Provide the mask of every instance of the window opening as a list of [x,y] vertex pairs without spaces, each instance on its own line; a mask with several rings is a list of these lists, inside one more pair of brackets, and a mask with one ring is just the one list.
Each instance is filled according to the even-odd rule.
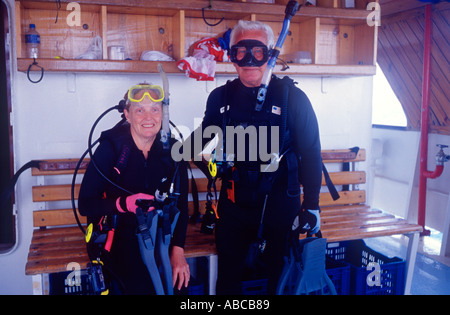
[[372,115],[372,124],[375,125],[391,126],[396,127],[407,127],[407,119],[405,113],[401,104],[391,87],[379,65],[377,63],[377,73],[373,78],[373,92]]

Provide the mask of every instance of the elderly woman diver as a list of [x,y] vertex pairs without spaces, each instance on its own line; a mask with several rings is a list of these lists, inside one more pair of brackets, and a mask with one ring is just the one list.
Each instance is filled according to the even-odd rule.
[[[145,263],[142,258],[137,235],[138,225],[136,213],[138,208],[137,201],[142,200],[154,201],[155,197],[170,180],[176,178],[178,197],[175,205],[179,211],[170,244],[170,264],[172,268],[173,286],[179,289],[188,285],[190,275],[189,267],[184,256],[184,246],[188,217],[187,203],[188,180],[185,162],[174,162],[170,155],[170,150],[163,149],[160,133],[163,117],[162,110],[163,90],[159,86],[148,84],[141,84],[130,87],[125,96],[126,105],[124,111],[126,122],[102,133],[100,143],[93,156],[98,170],[90,163],[81,183],[78,206],[81,214],[88,217],[88,221],[97,224],[106,216],[116,216],[118,220],[113,242],[104,266],[112,273],[112,293],[125,294],[155,294],[155,285]],[[108,183],[101,175],[99,171],[116,184]],[[124,191],[134,192],[131,196]],[[175,140],[170,139],[172,146]]]

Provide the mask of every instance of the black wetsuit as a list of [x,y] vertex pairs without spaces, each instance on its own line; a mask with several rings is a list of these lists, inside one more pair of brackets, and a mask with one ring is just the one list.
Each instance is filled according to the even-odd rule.
[[[103,215],[119,214],[119,221],[110,255],[107,260],[110,266],[125,288],[120,288],[123,294],[150,294],[154,292],[152,282],[147,269],[142,260],[136,235],[137,222],[134,213],[119,213],[116,207],[116,198],[128,196],[125,192],[107,183],[95,169],[91,162],[84,176],[79,195],[79,209],[81,214],[88,217],[88,222],[98,222]],[[164,151],[158,133],[146,160],[142,151],[137,148],[131,135],[130,127],[128,123],[102,133],[100,144],[96,150],[94,156],[97,165],[102,172],[116,183],[133,193],[143,193],[154,195],[156,190],[162,188],[161,182],[165,177],[170,183],[175,169],[175,164],[170,157],[170,152]],[[178,207],[180,213],[170,246],[184,247],[188,217],[187,201],[188,189],[188,182],[186,164],[182,161],[178,172],[180,179],[180,196],[178,200]]]
[[[255,126],[258,131],[260,126],[280,126],[282,122],[280,93],[282,84],[288,84],[288,102],[287,129],[289,133],[289,146],[295,154],[298,164],[298,178],[303,187],[304,200],[301,206],[299,189],[288,192],[289,184],[289,173],[286,158],[282,158],[274,183],[270,192],[264,217],[264,228],[263,235],[267,243],[263,258],[269,280],[269,293],[274,293],[283,265],[283,256],[287,247],[287,241],[293,220],[300,209],[319,209],[319,197],[322,175],[322,167],[321,150],[318,125],[316,117],[308,97],[289,80],[282,80],[274,77],[270,84],[263,109],[259,112],[254,111],[257,89],[245,87],[238,78],[212,91],[208,99],[205,113],[201,127],[204,131],[209,126],[217,126],[222,129],[226,126]],[[233,172],[228,171],[224,176],[218,207],[219,218],[216,228],[216,242],[219,259],[217,289],[217,294],[239,294],[241,282],[245,273],[244,262],[251,244],[256,238],[264,202],[264,194],[258,191],[261,180],[260,168],[262,161],[247,161],[235,161]],[[234,181],[235,203],[228,198],[226,189],[230,187],[230,180]],[[246,157],[249,158],[249,152],[260,149],[249,141],[246,145]],[[203,138],[203,144],[207,143],[210,139]],[[224,111],[227,115],[224,121]]]

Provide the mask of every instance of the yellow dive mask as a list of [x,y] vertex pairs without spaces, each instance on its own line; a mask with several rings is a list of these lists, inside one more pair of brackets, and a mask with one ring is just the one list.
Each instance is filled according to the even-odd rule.
[[128,94],[128,99],[132,102],[140,102],[144,100],[145,96],[147,96],[154,102],[161,102],[164,98],[164,93],[163,89],[159,86],[155,85],[144,84],[142,85],[134,85],[129,89]]

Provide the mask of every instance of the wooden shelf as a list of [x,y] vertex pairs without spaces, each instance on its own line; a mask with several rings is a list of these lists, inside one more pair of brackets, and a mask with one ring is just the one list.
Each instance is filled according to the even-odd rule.
[[[171,1],[163,0],[142,1],[122,0],[79,0],[84,26],[69,27],[65,21],[69,11],[65,10],[68,1],[62,1],[58,22],[55,24],[56,9],[54,0],[16,0],[16,18],[17,66],[19,71],[26,72],[33,60],[26,58],[23,34],[29,23],[34,23],[41,34],[41,56],[38,60],[40,66],[50,72],[142,73],[157,73],[157,62],[138,61],[143,50],[157,50],[169,55],[175,60],[179,60],[188,55],[192,44],[205,37],[219,37],[240,19],[261,21],[266,23],[273,29],[276,39],[281,30],[285,5],[226,1],[214,1],[212,10],[205,11],[208,18],[226,17],[224,23],[214,27],[206,26],[202,17],[202,9],[208,5],[206,0],[175,0]],[[289,34],[280,55],[286,55],[300,51],[310,52],[312,64],[289,64],[290,70],[281,71],[281,66],[276,67],[274,74],[325,75],[375,75],[377,28],[368,26],[366,20],[369,11],[353,9],[342,9],[315,7],[302,7],[292,20]],[[95,36],[100,36],[102,40],[103,60],[82,60],[73,58],[84,53]],[[108,60],[107,51],[109,45],[124,45],[126,55],[134,61],[122,61]],[[234,66],[229,63],[217,63],[216,75],[236,74]],[[164,62],[164,71],[174,74],[184,74],[176,66],[176,62]],[[54,56],[61,56],[66,59],[53,59]]]
[[[326,75],[335,76],[366,76],[375,75],[376,71],[376,66],[358,65],[328,65],[306,64],[289,64],[289,69],[282,71],[283,65],[276,65],[274,69],[273,73],[280,76],[287,75],[313,75],[328,76]],[[217,63],[216,70],[216,75],[227,74],[232,75],[237,73],[233,65],[229,63]]]
[[[116,73],[124,72],[133,73],[158,73],[157,64],[161,63],[165,71],[169,73],[182,73],[177,67],[175,62],[164,62],[142,61],[127,61],[105,60],[92,60],[54,59],[37,59],[39,66],[43,67],[45,71],[52,72],[93,72]],[[19,58],[17,61],[17,65],[18,71],[27,72],[29,66],[33,61],[33,59],[25,58]],[[36,67],[31,70],[40,71]]]
[[[48,72],[87,72],[110,73],[158,73],[157,64],[162,63],[165,72],[175,74],[184,74],[184,72],[178,69],[175,62],[139,61],[124,61],[102,60],[68,60],[46,59],[38,59],[36,62]],[[277,65],[273,72],[278,75],[329,75],[338,76],[353,75],[357,76],[374,75],[376,70],[376,66],[358,65],[339,65],[289,64],[289,70],[282,71],[282,65]],[[236,71],[234,67],[231,63],[217,63],[216,68],[216,75],[236,75]],[[33,59],[25,58],[18,58],[17,63],[18,71],[27,72],[29,66],[33,61]],[[41,71],[33,67],[31,71]]]

